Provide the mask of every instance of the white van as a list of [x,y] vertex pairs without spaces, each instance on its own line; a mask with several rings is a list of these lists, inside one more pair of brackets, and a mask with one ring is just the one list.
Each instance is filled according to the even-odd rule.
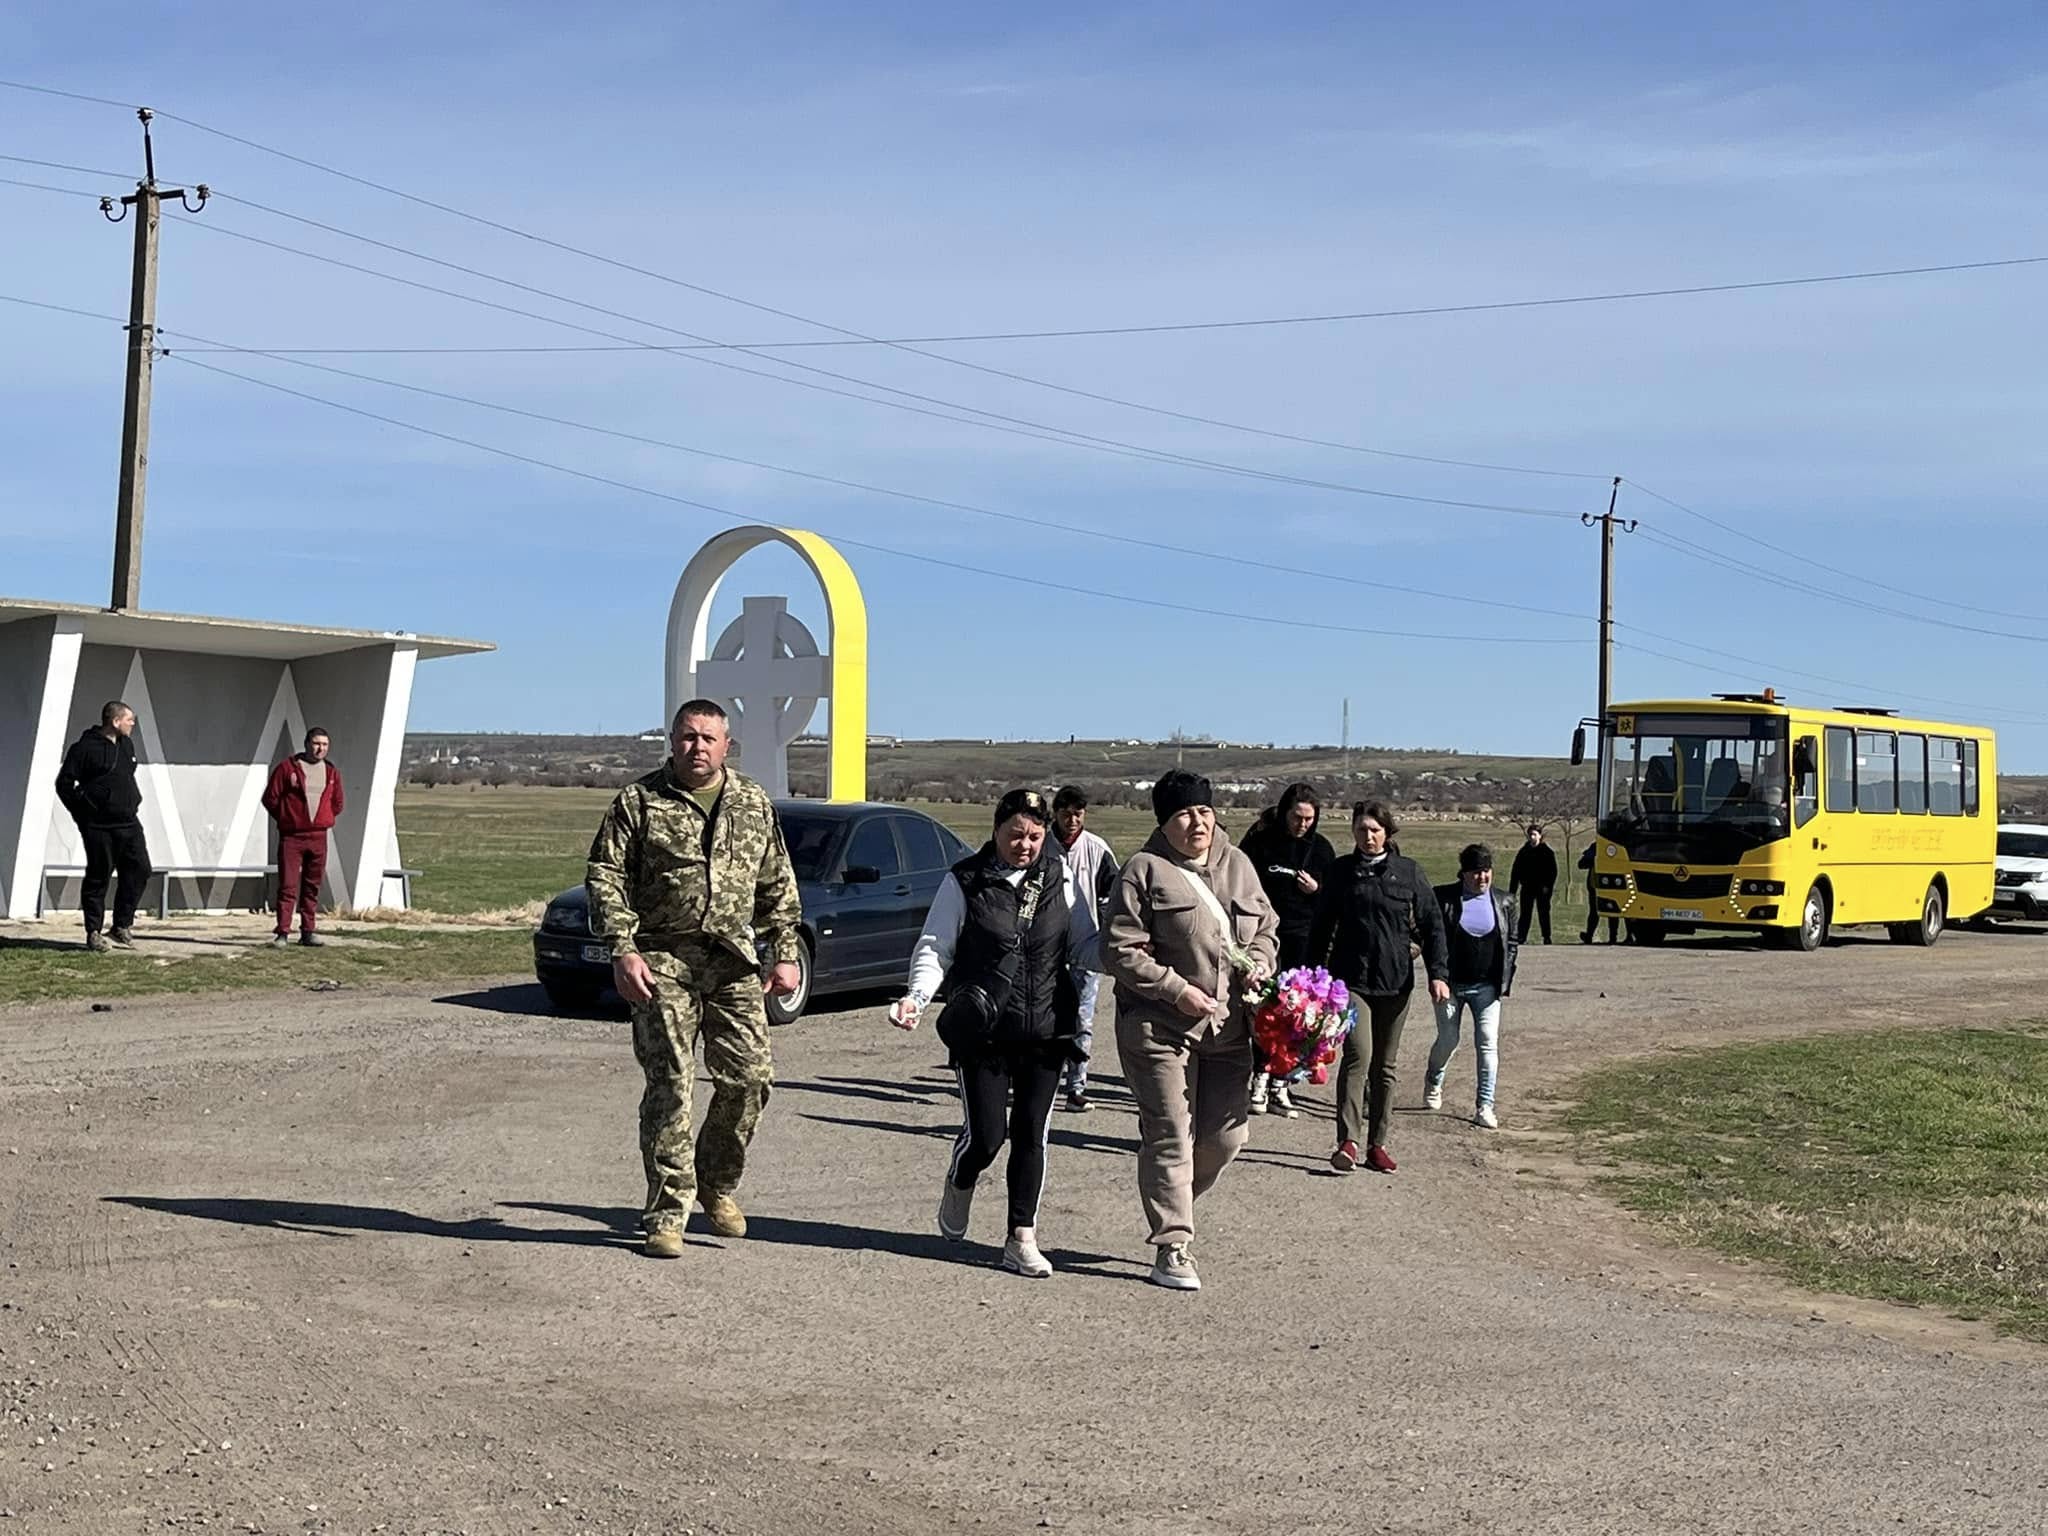
[[2001,824],[1997,831],[1993,916],[2048,922],[2048,825]]

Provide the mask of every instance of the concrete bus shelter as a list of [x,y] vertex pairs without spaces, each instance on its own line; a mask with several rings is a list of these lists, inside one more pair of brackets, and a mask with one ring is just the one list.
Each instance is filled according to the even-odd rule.
[[272,899],[275,833],[258,800],[273,765],[299,748],[309,724],[327,728],[345,781],[346,809],[331,833],[323,901],[356,909],[409,904],[393,813],[416,663],[495,649],[488,642],[0,598],[0,914],[18,921],[77,907],[85,854],[76,829],[55,796],[55,779],[67,748],[113,698],[133,706],[142,820],[157,875],[144,895],[144,910],[234,911],[262,907]]

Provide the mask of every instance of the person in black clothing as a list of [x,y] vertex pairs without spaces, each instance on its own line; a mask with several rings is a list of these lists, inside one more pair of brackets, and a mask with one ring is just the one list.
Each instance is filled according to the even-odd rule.
[[1499,1128],[1494,1106],[1497,1071],[1497,1047],[1502,1004],[1511,991],[1520,940],[1514,933],[1514,901],[1503,898],[1493,883],[1493,852],[1484,844],[1471,844],[1460,852],[1460,881],[1437,887],[1434,893],[1445,924],[1450,964],[1450,997],[1436,1005],[1437,1038],[1429,1056],[1424,1088],[1424,1108],[1441,1109],[1444,1077],[1457,1048],[1463,1011],[1471,1010],[1477,1073],[1474,1124],[1489,1130]]
[[935,896],[912,958],[909,988],[889,1014],[898,1028],[915,1029],[925,1006],[940,992],[947,998],[935,1025],[956,1073],[965,1117],[942,1187],[937,1222],[941,1236],[956,1242],[966,1238],[975,1183],[1008,1141],[1008,1237],[1000,1260],[1004,1269],[1038,1279],[1053,1273],[1036,1244],[1035,1227],[1044,1182],[1050,1117],[1062,1076],[1079,1051],[1078,971],[1099,969],[1099,940],[1094,895],[1080,891],[1070,864],[1047,834],[1052,814],[1042,794],[1021,788],[1006,794],[995,809],[993,839],[951,870]]
[[[1580,936],[1580,943],[1589,945],[1593,943],[1600,919],[1594,865],[1597,844],[1589,842],[1578,862],[1578,867],[1585,872],[1585,878],[1588,913],[1585,926]],[[1621,923],[1618,917],[1611,916],[1606,920],[1609,945],[1618,942]]]
[[1533,918],[1539,921],[1543,944],[1552,943],[1551,902],[1558,875],[1556,852],[1545,842],[1542,826],[1531,823],[1527,828],[1527,842],[1517,853],[1511,868],[1509,894],[1520,907],[1516,943],[1526,943]]
[[1398,829],[1390,812],[1378,802],[1362,802],[1354,808],[1353,830],[1357,851],[1337,860],[1329,871],[1311,935],[1310,956],[1346,983],[1365,1015],[1344,1043],[1337,1085],[1338,1146],[1330,1161],[1339,1172],[1349,1172],[1361,1160],[1358,1143],[1362,1131],[1367,1138],[1363,1162],[1380,1172],[1393,1173],[1397,1165],[1387,1149],[1399,1044],[1415,980],[1411,935],[1419,938],[1433,1003],[1450,997],[1447,943],[1442,914],[1427,878],[1415,862],[1389,850],[1389,839]]
[[[1320,816],[1320,799],[1311,785],[1297,782],[1286,789],[1277,805],[1262,812],[1239,846],[1257,871],[1262,887],[1280,922],[1276,974],[1307,964],[1317,899],[1336,856],[1331,844],[1316,829]],[[1263,1115],[1274,1102],[1280,1114],[1290,1119],[1299,1116],[1286,1085],[1273,1086],[1263,1070],[1253,1080],[1251,1113]]]
[[[56,779],[56,795],[79,829],[87,860],[81,898],[87,948],[101,953],[113,946],[132,947],[132,928],[141,893],[153,870],[139,817],[141,794],[136,781],[136,757],[131,738],[136,722],[134,711],[120,700],[104,704],[99,726],[86,729],[68,750]],[[109,879],[116,882],[111,930],[101,934]]]

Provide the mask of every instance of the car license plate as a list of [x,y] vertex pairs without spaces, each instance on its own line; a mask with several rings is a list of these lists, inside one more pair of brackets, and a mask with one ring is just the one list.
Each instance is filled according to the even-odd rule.
[[1665,908],[1664,917],[1668,920],[1688,920],[1701,921],[1705,919],[1703,909],[1687,909]]
[[610,964],[611,957],[608,947],[601,944],[584,944],[581,950],[582,959],[587,963],[600,964]]

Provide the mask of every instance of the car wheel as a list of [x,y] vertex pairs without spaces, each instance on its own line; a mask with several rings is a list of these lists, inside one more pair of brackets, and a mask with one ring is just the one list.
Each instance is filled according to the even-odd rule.
[[559,1012],[578,1012],[588,1010],[596,1004],[602,989],[595,983],[558,977],[540,977],[540,983],[551,1005]]
[[1945,899],[1938,884],[1930,884],[1923,901],[1922,915],[1918,921],[1889,925],[1889,933],[1893,942],[1922,948],[1931,947],[1938,941],[1946,923]]
[[799,945],[797,960],[799,979],[797,989],[786,996],[770,995],[765,999],[765,1009],[769,1024],[775,1028],[792,1024],[803,1014],[811,992],[814,962],[809,941],[804,939]]
[[1806,896],[1799,927],[1793,931],[1792,946],[1801,951],[1809,953],[1816,951],[1826,943],[1830,933],[1831,915],[1827,891],[1817,882],[1809,890]]

